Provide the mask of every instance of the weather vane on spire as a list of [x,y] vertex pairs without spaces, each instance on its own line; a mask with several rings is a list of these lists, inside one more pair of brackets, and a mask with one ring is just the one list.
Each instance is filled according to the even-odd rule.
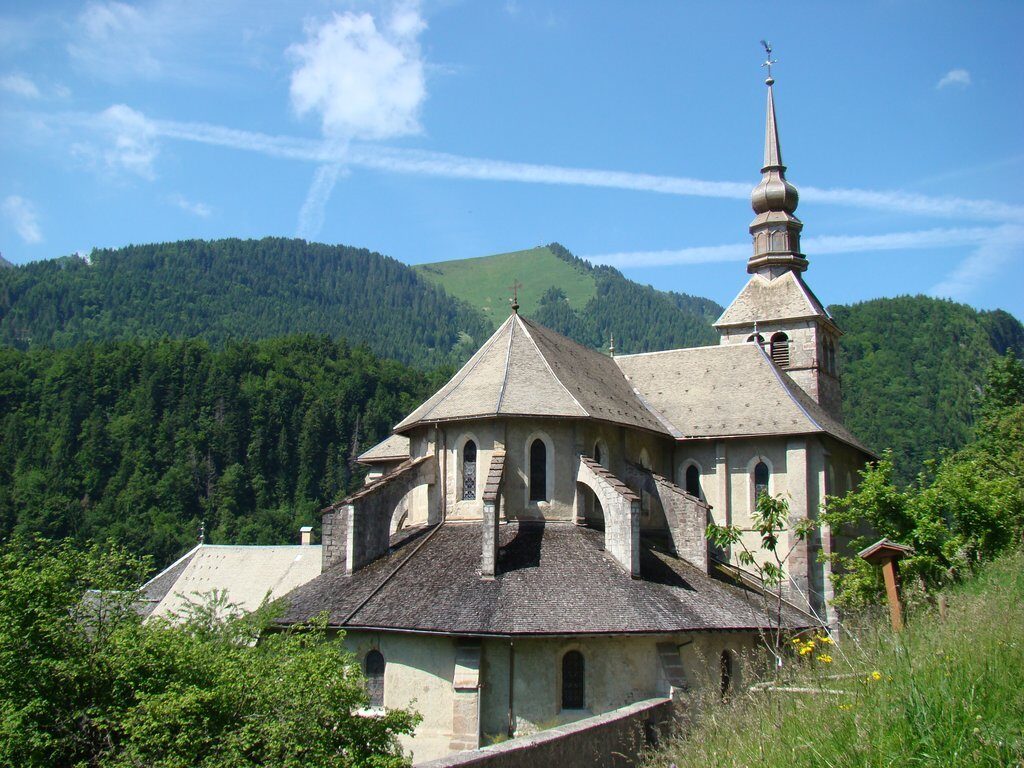
[[760,42],[766,51],[767,57],[761,66],[767,68],[767,73],[766,84],[771,86],[774,82],[771,72],[772,65],[778,62],[771,57],[772,51],[771,43],[763,39]]
[[523,287],[521,283],[518,282],[518,280],[514,280],[512,285],[509,288],[513,294],[510,300],[511,309],[518,314],[519,307],[518,296],[518,288]]

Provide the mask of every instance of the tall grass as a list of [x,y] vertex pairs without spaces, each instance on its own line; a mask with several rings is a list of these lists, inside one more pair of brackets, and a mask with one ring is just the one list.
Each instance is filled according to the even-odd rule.
[[910,616],[907,628],[897,636],[878,623],[866,626],[828,651],[833,661],[823,663],[812,654],[793,662],[794,671],[784,686],[813,689],[814,693],[746,692],[727,703],[704,707],[696,722],[647,759],[647,766],[687,768],[793,766],[851,768],[855,766],[1024,766],[1024,553],[1017,552],[992,563],[973,581],[946,593],[948,609],[944,620],[935,609],[923,609]]

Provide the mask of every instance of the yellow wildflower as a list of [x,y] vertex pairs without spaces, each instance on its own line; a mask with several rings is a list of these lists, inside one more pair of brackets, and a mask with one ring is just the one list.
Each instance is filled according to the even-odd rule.
[[826,663],[831,663],[833,659],[830,655],[826,654],[821,654],[817,657],[819,662]]
[[833,641],[830,637],[826,636],[822,636],[818,638],[821,643],[827,645],[832,645]]
[[881,674],[877,671],[873,671],[871,674],[871,678],[873,681],[877,681],[881,679]]

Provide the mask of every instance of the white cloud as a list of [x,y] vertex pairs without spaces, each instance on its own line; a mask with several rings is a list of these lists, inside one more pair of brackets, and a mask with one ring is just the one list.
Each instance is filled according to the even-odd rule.
[[9,195],[4,199],[0,209],[4,217],[26,244],[36,244],[41,242],[43,238],[38,219],[38,215],[32,202],[17,195]]
[[37,99],[41,97],[41,93],[38,87],[31,79],[24,75],[17,73],[13,73],[0,77],[0,89],[15,95],[30,99]]
[[[273,157],[323,165],[341,164],[347,167],[362,167],[386,172],[471,180],[581,186],[699,197],[748,200],[752,182],[732,182],[609,170],[577,168],[506,161],[332,140],[315,140],[245,131],[209,124],[150,119],[120,104],[116,109],[130,113],[145,131],[155,157],[156,149],[153,136],[253,152]],[[801,198],[809,202],[945,219],[1024,223],[1024,206],[990,200],[932,196],[893,190],[837,189],[801,187]],[[96,122],[97,116],[89,116],[85,121]]]
[[170,195],[169,202],[184,211],[193,215],[203,218],[208,218],[212,213],[212,209],[207,204],[196,201],[192,201],[180,194]]
[[976,290],[998,274],[999,270],[1011,260],[1024,258],[1024,226],[1016,225],[1006,225],[994,229],[951,273],[930,289],[929,293],[936,296],[965,300],[971,298]]
[[[1000,228],[978,227],[974,228],[940,228],[916,231],[889,233],[881,235],[825,236],[803,239],[801,249],[812,257],[824,255],[933,248],[960,247],[988,242]],[[726,245],[684,248],[671,250],[623,252],[584,256],[591,262],[625,268],[686,265],[746,260],[751,255],[751,243],[736,243]]]
[[419,112],[426,95],[424,67],[417,36],[427,27],[416,6],[407,3],[396,6],[380,26],[370,13],[334,13],[329,21],[319,26],[307,25],[307,41],[288,48],[298,65],[292,73],[290,90],[293,107],[300,116],[319,114],[325,136],[346,139],[380,139],[420,133]]
[[[75,39],[67,45],[67,49],[73,60],[95,74],[119,79],[126,76],[154,77],[161,74],[163,67],[153,51],[154,39],[152,18],[137,7],[113,0],[109,2],[94,2],[87,5],[81,12],[74,27]],[[173,34],[173,30],[167,29],[167,33]]]
[[966,69],[960,68],[955,68],[946,73],[936,84],[936,88],[940,89],[951,86],[957,86],[966,88],[972,84],[970,73]]
[[143,114],[123,104],[118,104],[110,107],[98,116],[97,126],[107,139],[106,145],[101,151],[103,162],[108,169],[115,171],[125,171],[149,180],[156,178],[153,164],[159,152],[156,140],[157,136],[155,127]]

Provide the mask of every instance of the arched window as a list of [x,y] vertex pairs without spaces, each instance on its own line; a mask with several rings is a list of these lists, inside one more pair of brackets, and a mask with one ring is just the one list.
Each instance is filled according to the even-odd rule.
[[754,499],[755,505],[760,496],[769,492],[769,486],[770,472],[767,464],[763,461],[758,461],[754,468],[753,476],[754,486]]
[[697,498],[701,498],[700,478],[700,471],[696,464],[692,464],[687,467],[685,475],[685,489],[687,493]]
[[476,443],[472,440],[468,440],[463,447],[462,458],[462,500],[472,500],[476,499],[477,472],[477,448]]
[[566,710],[585,709],[585,659],[580,651],[572,650],[565,653],[562,659],[562,709]]
[[753,334],[747,338],[747,342],[755,342],[760,345],[764,347],[765,341],[761,334]]
[[384,706],[384,677],[386,664],[383,654],[375,649],[368,652],[365,658],[365,667],[366,685],[370,707],[380,708]]
[[732,655],[729,650],[724,650],[720,657],[720,691],[723,698],[727,697],[731,691],[734,676],[733,661]]
[[646,448],[641,448],[638,462],[641,467],[647,470],[652,469],[652,462],[649,453]]
[[835,342],[829,338],[828,345],[828,358],[829,372],[834,375],[838,375]]
[[530,448],[530,481],[529,485],[530,491],[529,501],[542,501],[547,500],[547,448],[543,440],[538,438],[534,440]]
[[788,367],[790,363],[790,349],[788,335],[782,332],[779,332],[772,335],[770,345],[770,355],[773,362],[780,367]]
[[593,456],[594,460],[599,464],[603,463],[602,462],[602,458],[601,447],[600,442],[596,442],[594,447]]

